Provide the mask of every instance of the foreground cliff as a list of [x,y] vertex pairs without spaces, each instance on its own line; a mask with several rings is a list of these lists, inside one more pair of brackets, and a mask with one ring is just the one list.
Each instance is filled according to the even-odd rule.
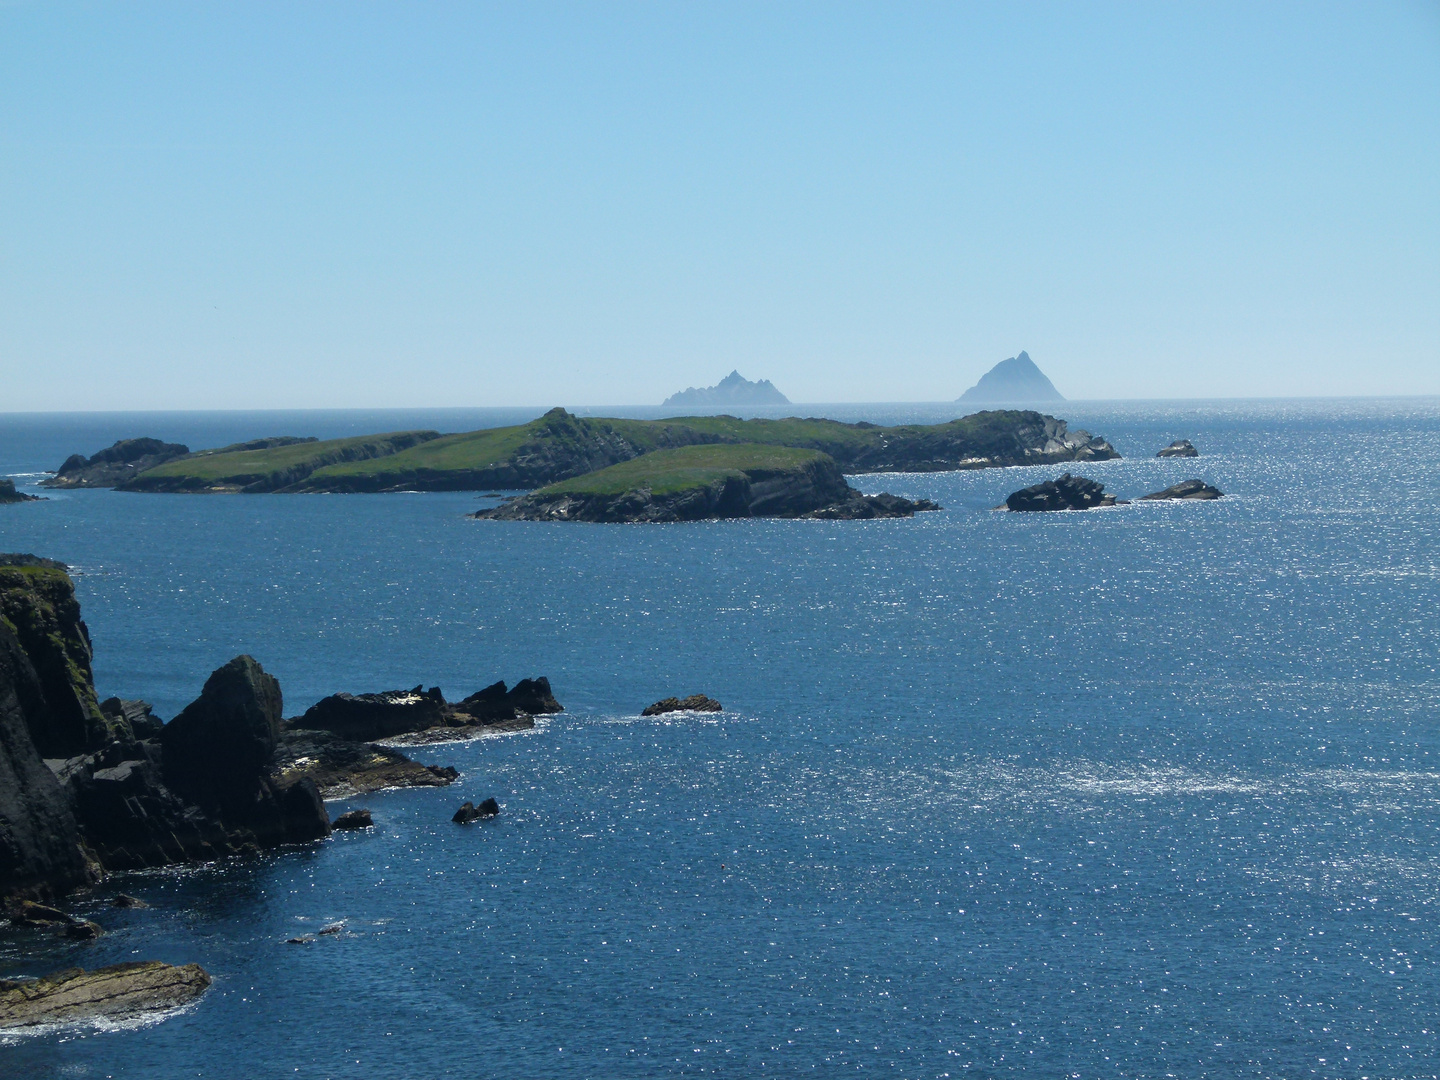
[[918,510],[939,509],[927,501],[914,502],[891,495],[867,496],[850,487],[833,458],[817,451],[774,446],[711,445],[656,452],[576,479],[556,484],[470,516],[500,520],[566,521],[655,523],[755,517],[817,517],[843,519],[910,516]]

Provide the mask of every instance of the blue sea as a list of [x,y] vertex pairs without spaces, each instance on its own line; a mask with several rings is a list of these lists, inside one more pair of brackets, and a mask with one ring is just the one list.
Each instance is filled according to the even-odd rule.
[[[7,1077],[247,1078],[1056,1077],[1437,1077],[1440,1061],[1440,399],[1066,403],[1056,413],[1112,441],[1125,458],[1076,468],[1126,498],[1197,476],[1225,490],[1226,499],[1037,516],[989,512],[1011,491],[1062,472],[1054,467],[854,478],[861,489],[937,499],[946,509],[905,521],[755,521],[635,526],[467,521],[478,493],[198,497],[75,492],[0,510],[0,551],[31,551],[71,563],[92,637],[100,694],[144,698],[172,717],[226,659],[249,652],[280,679],[290,716],[327,694],[438,684],[452,700],[497,680],[547,674],[566,710],[529,732],[414,751],[463,774],[452,788],[384,792],[330,806],[371,808],[377,828],[247,860],[116,878],[74,904],[109,931],[93,944],[0,928],[0,977],[147,958],[201,963],[216,980],[200,1003],[149,1025],[43,1031],[0,1043],[0,1075]],[[0,415],[0,473],[31,482],[69,456],[141,434],[209,446],[267,434],[326,435],[427,426],[455,430],[528,419],[540,409],[371,413]],[[800,407],[797,411],[884,423],[949,419],[955,406]],[[646,703],[701,691],[724,702],[723,714],[639,719]],[[491,823],[453,826],[455,807],[493,795],[504,809]],[[1202,452],[1196,460],[1155,460],[1156,449],[1183,436]],[[299,947],[285,941],[339,921],[345,929]],[[144,911],[108,907],[117,890],[146,899]]]

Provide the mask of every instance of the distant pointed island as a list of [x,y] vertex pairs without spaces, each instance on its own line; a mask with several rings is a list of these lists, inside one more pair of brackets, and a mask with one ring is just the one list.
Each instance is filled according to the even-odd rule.
[[708,407],[715,406],[789,404],[789,399],[767,379],[752,382],[741,376],[737,369],[733,371],[715,386],[704,388],[691,387],[670,396],[663,402],[662,406]]
[[956,401],[988,403],[1000,402],[1021,403],[1065,400],[1049,380],[1032,361],[1027,352],[1021,351],[1018,355],[1000,362],[981,377],[977,384],[963,393]]

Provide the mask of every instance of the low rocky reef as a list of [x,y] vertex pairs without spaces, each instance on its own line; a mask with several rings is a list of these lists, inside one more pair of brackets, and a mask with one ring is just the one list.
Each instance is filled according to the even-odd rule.
[[1213,500],[1223,497],[1223,492],[1199,479],[1190,479],[1157,492],[1151,493],[1140,497],[1141,501],[1184,500]]
[[[1128,500],[1121,500],[1105,492],[1102,483],[1066,473],[1055,480],[1043,482],[1012,493],[1003,504],[995,509],[1022,512],[1081,510],[1129,504]],[[1223,497],[1222,491],[1197,479],[1192,479],[1140,497],[1138,501],[1193,500],[1211,500]]]
[[81,454],[72,454],[59,468],[54,475],[41,482],[42,487],[67,489],[80,488],[110,488],[121,484],[150,469],[188,454],[190,449],[183,444],[167,443],[155,438],[144,437],[121,440],[87,458]]
[[5,478],[0,480],[0,505],[36,501],[42,501],[44,497],[31,495],[17,491],[13,479]]
[[703,694],[695,694],[685,698],[669,697],[656,702],[642,710],[641,717],[648,717],[682,711],[705,712],[720,712],[724,710],[720,702]]
[[102,1019],[111,1021],[124,1020],[183,1006],[199,998],[211,984],[211,977],[197,964],[174,966],[157,961],[118,964],[89,971],[76,967],[35,979],[0,980],[0,1029],[13,1029],[44,1024],[77,1023]]
[[1199,457],[1198,451],[1188,439],[1179,439],[1158,451],[1155,457],[1160,458],[1170,458]]
[[475,512],[470,517],[495,520],[574,521],[605,523],[660,523],[761,517],[816,518],[839,520],[906,517],[940,507],[929,500],[914,501],[887,494],[865,495],[850,486],[832,457],[819,451],[749,444],[710,444],[657,452],[502,502],[499,506]]

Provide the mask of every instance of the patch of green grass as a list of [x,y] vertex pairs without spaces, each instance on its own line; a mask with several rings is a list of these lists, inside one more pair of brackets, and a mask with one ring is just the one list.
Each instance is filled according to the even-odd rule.
[[670,494],[699,487],[755,471],[777,472],[796,470],[824,457],[820,451],[782,446],[751,444],[702,444],[667,450],[658,450],[619,464],[542,488],[537,494],[618,495],[631,490],[646,488],[656,495]]

